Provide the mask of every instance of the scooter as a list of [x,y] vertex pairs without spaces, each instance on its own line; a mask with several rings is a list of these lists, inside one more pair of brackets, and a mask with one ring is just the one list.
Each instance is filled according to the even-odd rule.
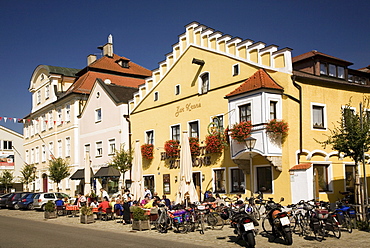
[[290,225],[290,221],[287,212],[283,211],[280,202],[284,201],[284,198],[282,197],[279,203],[275,203],[272,199],[274,198],[269,198],[269,200],[266,205],[266,207],[268,210],[268,221],[269,221],[272,228],[272,234],[276,237],[274,238],[283,237],[287,245],[292,245],[293,241],[291,228]]

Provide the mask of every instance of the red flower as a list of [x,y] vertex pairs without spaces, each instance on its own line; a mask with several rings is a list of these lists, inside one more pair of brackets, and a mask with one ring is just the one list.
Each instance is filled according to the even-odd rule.
[[252,125],[250,121],[245,121],[235,124],[230,130],[230,134],[231,138],[239,142],[244,142],[246,138],[247,138],[250,136]]
[[154,145],[152,144],[143,144],[141,147],[141,149],[142,157],[146,159],[150,160],[154,158],[153,155]]
[[164,146],[166,153],[168,157],[178,157],[179,155],[179,141],[175,140],[169,140],[165,142]]
[[190,148],[192,157],[193,156],[199,156],[200,154],[199,138],[194,137],[190,137],[189,140]]
[[278,135],[281,135],[282,141],[284,141],[288,133],[289,127],[288,128],[288,123],[283,120],[271,119],[266,125],[266,131],[271,133],[272,136],[275,137]]
[[206,145],[206,151],[210,153],[220,153],[227,144],[225,140],[224,136],[216,134],[211,134],[207,136],[205,141]]

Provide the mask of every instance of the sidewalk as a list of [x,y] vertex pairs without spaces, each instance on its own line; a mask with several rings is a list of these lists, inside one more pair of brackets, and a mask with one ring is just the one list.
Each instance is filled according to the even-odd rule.
[[[208,230],[202,235],[198,232],[193,232],[185,234],[175,233],[173,231],[163,234],[159,233],[155,230],[147,231],[131,231],[131,225],[123,225],[115,220],[105,221],[97,221],[92,224],[81,224],[79,221],[79,217],[74,217],[62,216],[55,219],[43,219],[44,214],[43,212],[0,209],[0,216],[7,216],[16,218],[20,218],[24,220],[31,220],[58,224],[63,225],[85,228],[96,230],[96,229],[120,233],[127,233],[132,234],[133,238],[143,236],[164,240],[165,239],[170,242],[175,240],[181,242],[214,247],[245,247],[245,244],[242,240],[236,243],[236,236],[233,231],[229,226],[225,225],[222,230]],[[325,241],[319,242],[311,238],[300,237],[293,234],[293,243],[292,247],[322,247],[326,248],[333,247],[369,247],[369,233],[356,230],[355,229],[351,235],[343,230],[341,239],[337,239],[332,237],[327,237]],[[268,248],[271,247],[287,247],[281,239],[269,242],[268,237],[265,237],[260,224],[260,232],[256,237],[256,247]]]

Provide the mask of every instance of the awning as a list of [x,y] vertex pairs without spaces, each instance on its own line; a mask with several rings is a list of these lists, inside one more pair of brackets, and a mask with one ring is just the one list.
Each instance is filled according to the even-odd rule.
[[120,171],[113,167],[109,166],[107,167],[102,167],[95,173],[94,178],[119,178],[121,174]]
[[[79,169],[69,178],[72,180],[81,180],[85,179],[84,173],[84,169]],[[90,167],[90,173],[92,179],[94,174],[92,169]]]

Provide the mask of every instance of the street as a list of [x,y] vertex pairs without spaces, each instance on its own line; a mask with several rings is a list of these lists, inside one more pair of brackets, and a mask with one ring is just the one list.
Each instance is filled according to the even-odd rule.
[[[225,247],[246,247],[243,241],[237,241],[232,229],[227,225],[221,230],[207,230],[204,235],[197,232],[182,234],[171,232],[161,234],[154,230],[148,231],[132,231],[130,225],[123,225],[115,220],[107,221],[97,221],[92,224],[79,224],[79,218],[73,218],[65,216],[46,220],[43,217],[43,212],[0,209],[0,224],[2,228],[1,235],[0,248],[21,247],[37,248],[44,247],[74,247],[85,246],[90,248],[119,246],[128,247]],[[368,247],[369,233],[361,231],[354,230],[352,234],[343,231],[340,240],[333,237],[327,237],[324,241],[320,242],[316,241],[313,237],[301,237],[297,235],[293,235],[293,245],[290,247],[322,247],[326,248],[333,247]],[[287,247],[281,239],[273,240],[261,231],[256,237],[256,247]]]

